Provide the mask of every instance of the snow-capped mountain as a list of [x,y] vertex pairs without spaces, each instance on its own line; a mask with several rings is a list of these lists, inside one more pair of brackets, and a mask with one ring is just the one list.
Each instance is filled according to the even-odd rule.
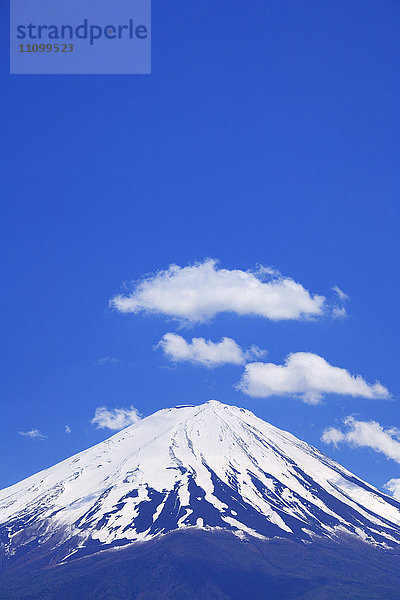
[[125,429],[99,444],[0,492],[0,536],[4,556],[9,557],[36,547],[45,547],[53,552],[56,562],[65,562],[104,549],[145,541],[177,529],[228,530],[240,537],[287,538],[309,542],[320,536],[331,539],[346,533],[385,548],[400,545],[400,503],[367,484],[308,444],[258,418],[249,411],[214,401],[198,406],[181,406],[162,410]]

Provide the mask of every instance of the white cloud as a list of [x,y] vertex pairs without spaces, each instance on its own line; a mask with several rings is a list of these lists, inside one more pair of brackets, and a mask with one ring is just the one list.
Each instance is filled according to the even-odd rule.
[[391,492],[394,497],[395,498],[399,500],[400,500],[400,480],[398,477],[397,479],[393,478],[395,479],[390,479],[384,486],[384,488]]
[[[394,460],[395,462],[400,463],[400,429],[394,427],[385,429],[377,421],[359,421],[350,416],[344,419],[345,430],[341,430],[333,427],[330,427],[324,430],[320,440],[327,444],[333,444],[336,446],[340,443],[345,443],[353,447],[360,447],[369,448],[384,455],[388,459]],[[400,479],[390,479],[384,486],[395,498],[400,500]]]
[[132,406],[129,408],[123,408],[109,409],[104,406],[100,406],[95,409],[95,414],[90,423],[95,424],[100,429],[120,430],[139,421],[141,418],[136,408]]
[[[358,421],[354,418],[350,416],[344,420],[345,430],[343,431],[333,428],[329,428],[324,431],[321,438],[325,443],[346,443],[354,447],[367,447],[383,454],[388,458],[400,463],[400,430],[396,428],[392,428],[384,429],[377,421]],[[331,438],[331,430],[337,431],[337,437],[336,442]]]
[[270,269],[261,266],[255,271],[230,270],[219,268],[217,260],[208,259],[203,262],[184,267],[172,265],[167,269],[145,277],[134,284],[133,291],[128,295],[117,295],[110,302],[111,306],[124,313],[137,313],[141,311],[166,315],[184,322],[196,323],[208,321],[220,312],[232,312],[238,315],[255,315],[274,320],[310,318],[321,315],[325,308],[325,297],[318,295],[311,295],[301,284]]
[[47,436],[43,434],[37,429],[30,429],[32,430],[24,431],[19,431],[19,435],[29,437],[33,439],[39,439],[41,440],[46,439]]
[[260,357],[264,355],[264,351],[255,346],[245,351],[231,338],[225,337],[219,342],[213,342],[204,338],[192,338],[192,342],[187,342],[182,336],[172,333],[166,333],[157,346],[161,347],[166,356],[171,360],[175,362],[187,361],[195,364],[199,364],[209,367],[214,367],[229,364],[241,365],[252,358]]
[[69,434],[71,433],[71,429],[69,425],[65,425],[65,433]]
[[255,397],[284,396],[300,396],[304,402],[311,404],[318,404],[327,393],[355,396],[369,398],[390,398],[390,392],[378,382],[369,385],[360,375],[354,376],[344,369],[330,365],[326,360],[315,354],[303,352],[289,354],[283,365],[257,362],[251,363],[246,366],[242,379],[236,387],[248,395]]

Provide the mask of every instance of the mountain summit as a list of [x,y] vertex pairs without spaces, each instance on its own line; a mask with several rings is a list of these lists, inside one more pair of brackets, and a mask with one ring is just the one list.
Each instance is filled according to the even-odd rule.
[[352,536],[384,548],[396,547],[400,542],[400,503],[367,484],[310,445],[258,418],[249,411],[212,400],[200,406],[185,405],[161,410],[116,434],[95,446],[0,492],[0,535],[4,559],[15,557],[33,549],[45,548],[52,553],[52,562],[63,563],[103,550],[148,541],[175,530],[229,531],[242,539],[257,538],[261,539],[284,538],[303,542]]

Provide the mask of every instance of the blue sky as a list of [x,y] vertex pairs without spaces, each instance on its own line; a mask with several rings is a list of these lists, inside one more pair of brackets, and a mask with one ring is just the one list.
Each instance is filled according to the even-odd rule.
[[[264,419],[317,446],[358,475],[381,488],[389,479],[400,477],[400,465],[383,453],[342,443],[336,448],[321,441],[322,432],[329,427],[345,430],[342,420],[351,414],[358,421],[379,423],[383,428],[399,427],[399,273],[399,38],[400,10],[397,2],[253,0],[249,3],[152,1],[152,76],[9,76],[6,46],[1,56],[2,174],[1,264],[3,281],[0,450],[0,487],[4,487],[100,441],[112,432],[89,423],[99,405],[112,409],[134,406],[144,417],[163,407],[184,403],[198,404],[211,398],[248,408]],[[314,319],[277,320],[222,311],[209,321],[185,326],[162,314],[124,314],[109,307],[109,299],[130,289],[122,286],[174,263],[183,267],[204,261],[208,257],[218,259],[221,269],[249,271],[259,264],[272,267],[333,304],[337,297],[331,288],[336,285],[348,295],[346,319],[336,319],[327,313]],[[219,342],[225,335],[244,348],[256,345],[269,351],[263,361],[281,365],[289,353],[313,353],[372,384],[378,379],[393,395],[389,400],[327,394],[321,403],[312,406],[293,396],[252,397],[233,387],[241,378],[244,366],[227,365],[212,369],[186,362],[173,364],[156,345],[167,332]],[[37,429],[48,437],[38,440],[18,433]],[[7,39],[7,13],[2,4],[2,40]]]

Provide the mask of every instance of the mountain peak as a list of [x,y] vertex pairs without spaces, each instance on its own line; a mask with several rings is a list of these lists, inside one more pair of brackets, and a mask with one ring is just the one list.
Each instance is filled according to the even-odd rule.
[[248,410],[211,400],[201,405],[183,405],[161,410],[118,433],[103,442],[0,492],[0,531],[6,556],[23,551],[26,545],[51,546],[63,560],[70,560],[87,553],[148,540],[175,530],[189,528],[227,530],[240,537],[251,536],[262,538],[284,537],[299,541],[311,541],[316,537],[336,538],[343,534],[355,536],[378,546],[389,547],[400,543],[400,503],[370,486],[308,444],[258,418]]

